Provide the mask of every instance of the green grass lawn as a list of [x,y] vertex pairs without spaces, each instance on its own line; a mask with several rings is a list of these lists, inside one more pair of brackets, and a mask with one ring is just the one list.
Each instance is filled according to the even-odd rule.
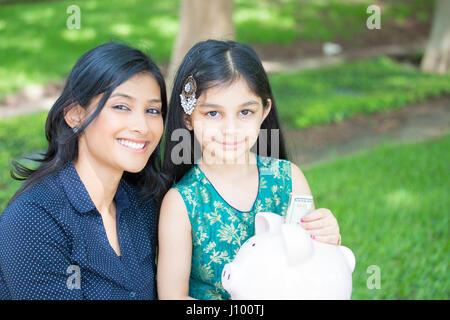
[[397,108],[446,93],[450,93],[450,75],[438,75],[421,72],[422,71],[396,63],[385,57],[375,59],[347,62],[342,64],[292,73],[284,72],[269,76],[281,119],[293,128],[305,128],[316,125],[332,122],[339,122],[356,114],[372,112]]
[[[354,284],[352,299],[450,299],[449,257],[450,251],[449,232],[450,218],[448,211],[450,204],[450,135],[437,140],[407,145],[385,145],[359,155],[344,158],[306,170],[305,174],[315,197],[316,206],[330,208],[339,221],[344,245],[352,249],[356,257],[356,266],[353,278]],[[367,269],[372,265],[379,266],[381,273],[381,289],[368,289],[366,283],[372,272],[367,273]]]
[[[86,51],[102,43],[112,40],[123,41],[146,52],[159,64],[168,61],[178,29],[179,0],[166,1],[152,0],[67,0],[14,5],[0,6],[0,79],[9,79],[0,83],[0,101],[7,94],[33,83],[44,84],[53,80],[58,80],[68,73],[77,59]],[[314,41],[332,41],[339,37],[348,39],[366,30],[367,8],[373,1],[367,0],[339,1],[335,0],[235,0],[235,8],[233,18],[235,24],[237,40],[250,44],[263,43],[278,43],[288,45],[299,38]],[[433,1],[426,0],[398,1],[383,0],[383,21],[395,20],[401,23],[410,16],[425,20],[429,19]],[[66,23],[69,15],[66,11],[70,5],[78,5],[81,11],[81,29],[68,30]]]
[[35,114],[11,118],[0,121],[0,213],[5,208],[9,199],[19,187],[22,182],[13,180],[10,176],[11,161],[39,150],[46,151],[47,143],[45,136],[45,120],[47,116],[46,112],[40,112]]

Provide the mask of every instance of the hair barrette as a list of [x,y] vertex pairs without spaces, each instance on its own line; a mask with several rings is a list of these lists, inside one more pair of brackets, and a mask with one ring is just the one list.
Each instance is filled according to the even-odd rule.
[[185,81],[182,89],[182,93],[180,94],[181,102],[182,107],[185,113],[189,115],[191,114],[196,104],[197,98],[196,100],[195,94],[197,89],[197,85],[195,80],[191,74]]

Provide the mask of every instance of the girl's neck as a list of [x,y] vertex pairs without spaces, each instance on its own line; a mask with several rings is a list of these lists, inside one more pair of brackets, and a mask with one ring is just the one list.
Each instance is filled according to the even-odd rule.
[[121,178],[124,172],[114,171],[109,168],[98,164],[95,160],[84,157],[78,157],[78,159],[74,161],[74,166],[94,204],[99,212],[111,212],[113,207],[113,201]]
[[210,158],[212,159],[204,160],[203,157],[198,161],[198,165],[203,172],[208,174],[212,176],[220,176],[227,177],[227,180],[235,180],[240,179],[249,175],[254,170],[254,166],[257,165],[257,161],[256,154],[249,151],[243,155],[238,159],[232,162],[225,162],[218,159]]

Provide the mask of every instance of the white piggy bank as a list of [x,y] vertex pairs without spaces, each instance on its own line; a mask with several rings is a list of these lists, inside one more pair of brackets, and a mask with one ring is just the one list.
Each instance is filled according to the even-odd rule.
[[260,212],[255,217],[255,235],[247,240],[241,247],[232,263],[225,264],[222,274],[222,284],[225,290],[230,294],[232,299],[315,299],[350,299],[352,290],[352,275],[355,265],[355,257],[351,250],[346,247],[327,244],[312,240],[307,231],[298,225],[283,223],[283,217],[274,213]]

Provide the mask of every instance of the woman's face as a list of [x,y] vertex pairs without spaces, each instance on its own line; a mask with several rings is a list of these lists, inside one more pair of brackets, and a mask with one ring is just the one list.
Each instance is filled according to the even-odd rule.
[[205,161],[218,161],[215,163],[236,163],[236,161],[245,160],[245,157],[257,140],[260,128],[262,123],[270,111],[271,103],[269,98],[267,107],[263,108],[262,100],[248,86],[244,78],[240,78],[228,85],[219,86],[213,87],[207,90],[198,98],[197,103],[190,117],[186,117],[186,124],[189,129],[193,129],[194,133],[202,148],[202,156]]
[[[163,131],[162,105],[159,86],[154,77],[146,73],[139,73],[120,85],[114,90],[99,114],[88,126],[79,138],[79,157],[84,157],[97,165],[108,167],[115,171],[126,171],[134,173],[139,172],[144,168],[148,160],[160,141]],[[85,120],[95,110],[102,95],[98,95],[87,109]]]

